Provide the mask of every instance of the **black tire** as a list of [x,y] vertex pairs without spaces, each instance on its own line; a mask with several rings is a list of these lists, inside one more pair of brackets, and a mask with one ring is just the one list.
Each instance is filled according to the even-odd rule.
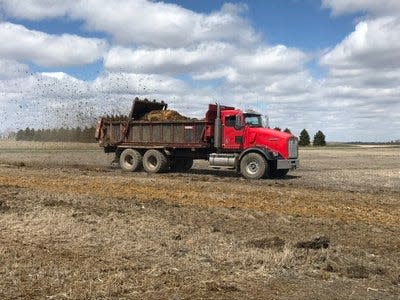
[[120,156],[119,163],[123,171],[130,172],[138,171],[142,169],[142,156],[137,150],[131,149],[125,149],[121,154]]
[[272,173],[272,177],[274,178],[278,178],[280,179],[285,177],[289,171],[289,169],[277,169]]
[[151,173],[157,173],[164,172],[167,170],[168,166],[168,160],[166,156],[161,152],[157,150],[153,149],[151,149],[146,152],[143,157],[143,166],[146,172]]
[[245,178],[252,179],[259,179],[265,177],[265,175],[269,173],[269,168],[268,164],[266,160],[261,154],[257,153],[248,153],[241,159],[240,164],[240,170],[242,174]]
[[112,162],[110,164],[112,167],[119,168],[121,167],[120,163],[120,159],[121,153],[123,151],[117,150],[115,153],[114,158]]
[[171,171],[178,172],[184,172],[188,171],[192,168],[193,164],[193,159],[189,158],[180,158],[176,159],[172,162],[170,167]]
[[274,172],[276,171],[277,163],[275,160],[268,160],[267,162],[268,166],[266,170],[263,178],[272,179],[274,178]]

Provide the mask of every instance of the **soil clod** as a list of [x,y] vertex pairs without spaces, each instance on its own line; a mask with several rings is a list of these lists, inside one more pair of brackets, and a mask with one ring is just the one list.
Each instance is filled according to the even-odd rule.
[[208,282],[207,284],[207,288],[209,291],[218,292],[234,292],[241,291],[234,285],[224,283]]
[[0,200],[0,213],[5,212],[7,212],[10,208],[6,203],[6,201],[2,200]]
[[335,273],[335,269],[334,268],[331,264],[327,264],[324,269],[325,271],[333,273],[334,271]]
[[174,238],[171,239],[176,240],[182,240],[182,236],[179,234],[178,234],[172,237]]
[[285,244],[285,241],[282,239],[276,236],[272,238],[265,238],[253,240],[248,241],[247,244],[248,246],[262,249],[273,248],[277,249],[282,250]]
[[317,250],[318,249],[324,248],[325,249],[329,247],[330,242],[329,238],[328,238],[324,236],[320,236],[322,237],[318,237],[310,241],[300,241],[297,243],[295,245],[296,248],[313,249]]
[[351,278],[360,279],[368,278],[369,277],[369,273],[368,269],[364,266],[360,265],[354,265],[352,266],[351,266],[346,269],[346,273],[347,277]]

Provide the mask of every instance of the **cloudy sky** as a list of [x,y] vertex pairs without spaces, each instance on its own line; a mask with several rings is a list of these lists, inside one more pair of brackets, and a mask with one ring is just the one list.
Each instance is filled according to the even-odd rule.
[[321,129],[330,141],[384,141],[400,138],[400,0],[274,0],[234,1],[228,2],[217,0],[193,1],[103,0],[0,0],[0,131],[12,128],[88,125],[99,113],[127,113],[135,96],[166,100],[171,107],[190,115],[202,117],[207,104],[217,102],[234,105],[244,109],[252,108],[269,115],[270,126],[289,127],[297,134],[305,127],[312,134]]

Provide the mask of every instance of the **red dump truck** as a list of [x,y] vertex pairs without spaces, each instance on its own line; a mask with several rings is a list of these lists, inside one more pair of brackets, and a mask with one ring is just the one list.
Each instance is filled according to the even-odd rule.
[[130,114],[121,121],[114,118],[100,118],[97,123],[96,130],[96,138],[106,153],[114,152],[122,169],[126,171],[140,171],[143,167],[146,172],[154,173],[170,171],[182,172],[190,170],[195,159],[207,160],[211,167],[217,168],[224,167],[235,169],[248,179],[272,178],[282,178],[291,170],[295,169],[299,166],[298,153],[298,139],[293,135],[263,127],[262,116],[256,113],[247,113],[233,107],[210,103],[204,119],[200,120],[193,119],[174,121],[141,121],[142,117],[152,111],[167,109],[167,103],[135,99]]

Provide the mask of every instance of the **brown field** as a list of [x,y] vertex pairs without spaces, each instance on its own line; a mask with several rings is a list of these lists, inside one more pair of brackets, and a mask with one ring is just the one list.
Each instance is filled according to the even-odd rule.
[[[197,162],[191,172],[149,175],[145,173],[128,174],[109,166],[113,157],[102,153],[98,145],[4,142],[0,143],[0,299],[263,299],[400,299],[400,147],[328,147],[324,149],[309,148],[300,150],[301,168],[281,180],[247,181],[232,171],[209,169],[204,162]],[[317,236],[322,239],[312,243]]]

